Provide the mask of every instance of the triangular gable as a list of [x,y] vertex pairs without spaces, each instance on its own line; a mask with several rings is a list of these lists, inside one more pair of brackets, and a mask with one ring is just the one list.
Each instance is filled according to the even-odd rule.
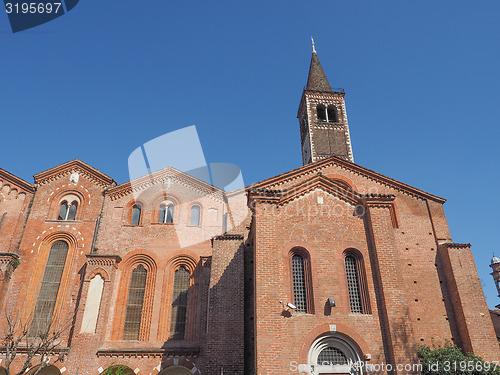
[[109,190],[107,193],[113,200],[135,192],[143,191],[156,184],[164,184],[170,181],[170,183],[181,183],[190,186],[205,195],[212,194],[218,197],[221,201],[223,198],[224,191],[193,176],[169,166],[169,167],[160,170],[128,182],[123,183]]
[[406,184],[361,166],[334,156],[314,163],[308,164],[304,166],[282,174],[264,180],[250,186],[249,189],[276,189],[276,187],[312,173],[316,170],[320,171],[327,166],[337,166],[359,175],[415,197],[422,199],[429,199],[443,204],[447,199],[436,196]]
[[3,181],[2,186],[7,184],[12,185],[13,185],[19,189],[23,190],[27,192],[31,192],[35,191],[33,185],[22,179],[5,170],[1,168],[0,169],[0,180],[2,180]]
[[319,173],[314,176],[291,187],[281,190],[273,190],[262,188],[250,188],[250,198],[262,202],[283,205],[316,189],[320,189],[329,193],[348,203],[355,205],[359,204],[363,196],[349,188],[346,184],[340,181],[327,178],[320,173]]
[[77,172],[97,184],[106,187],[115,184],[115,182],[112,178],[89,165],[78,159],[73,160],[65,163],[34,175],[35,184],[42,185],[66,175]]

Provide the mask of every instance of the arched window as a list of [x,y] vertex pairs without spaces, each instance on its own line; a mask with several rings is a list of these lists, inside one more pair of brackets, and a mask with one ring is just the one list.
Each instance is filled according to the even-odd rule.
[[30,336],[34,337],[49,330],[53,315],[61,280],[63,273],[69,246],[65,241],[56,241],[51,246],[40,288],[35,307],[30,328]]
[[185,333],[187,315],[188,293],[190,278],[190,274],[186,267],[182,266],[175,271],[174,278],[170,327],[170,333],[169,337],[172,339],[184,339]]
[[343,335],[337,334],[332,335],[323,335],[316,339],[311,346],[308,357],[309,363],[314,364],[315,368],[314,374],[341,373],[355,374],[359,375],[363,373],[355,364],[359,363],[361,357],[357,349],[357,345],[349,338]]
[[362,256],[353,249],[349,249],[345,258],[345,266],[350,307],[352,313],[370,314],[371,310],[365,276],[363,263],[362,260]]
[[338,122],[336,109],[335,106],[331,105],[329,106],[328,107],[327,112],[328,122]]
[[307,305],[306,274],[304,260],[303,256],[298,254],[292,255],[292,267],[293,287],[294,303],[297,312],[308,312]]
[[141,325],[145,291],[147,276],[147,272],[143,265],[138,265],[132,272],[132,274],[129,288],[126,309],[125,321],[123,335],[123,340],[138,340],[140,332]]
[[73,201],[69,207],[68,212],[67,220],[75,220],[78,204],[78,202],[77,201]]
[[141,206],[137,204],[135,204],[132,208],[130,223],[130,225],[139,225],[140,221],[141,211]]
[[190,225],[193,226],[199,226],[200,224],[200,218],[201,210],[200,206],[196,205],[195,205],[191,207],[190,220]]
[[66,220],[68,211],[68,203],[65,201],[64,200],[61,204],[59,213],[58,220]]
[[345,261],[346,272],[348,288],[351,312],[356,313],[362,313],[362,308],[361,295],[360,290],[359,277],[356,265],[356,259],[352,256],[346,256]]
[[174,206],[173,202],[169,201],[165,201],[160,204],[159,217],[158,222],[161,223],[173,223],[174,213]]
[[58,217],[58,220],[75,220],[78,204],[77,200],[73,201],[70,205],[65,199],[61,204]]
[[322,122],[326,122],[327,121],[327,117],[326,110],[325,106],[321,104],[318,104],[316,108],[317,110],[317,117],[318,121]]

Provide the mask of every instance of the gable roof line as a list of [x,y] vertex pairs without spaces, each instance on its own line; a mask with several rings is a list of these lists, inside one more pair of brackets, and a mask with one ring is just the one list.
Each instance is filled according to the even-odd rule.
[[161,176],[171,177],[166,175],[171,171],[172,177],[183,176],[185,180],[205,190],[206,192],[223,194],[224,191],[204,181],[192,176],[173,167],[170,166],[130,181],[125,182],[110,189],[105,193],[112,197],[119,196],[123,196],[132,192],[133,191],[132,184],[137,187],[138,190],[144,190],[151,185],[157,182]]
[[116,183],[113,178],[105,174],[97,169],[82,161],[76,158],[72,160],[38,173],[33,176],[36,184],[42,184],[48,181],[52,177],[60,175],[68,169],[73,168],[79,168],[83,172],[85,172],[97,179],[103,185],[109,186]]
[[[34,185],[17,176],[9,172],[4,169],[0,168],[0,177],[3,178],[9,182],[9,183],[17,185],[18,187],[23,189],[29,192],[34,192]],[[2,186],[6,184],[4,182],[4,184]]]
[[359,165],[334,156],[312,163],[264,180],[251,185],[247,188],[259,188],[268,185],[272,186],[282,182],[286,182],[298,177],[298,175],[304,174],[319,168],[325,168],[328,164],[337,165],[351,171],[359,174],[374,181],[387,185],[395,189],[406,193],[410,195],[418,197],[422,199],[430,199],[442,204],[446,202],[446,199],[437,196],[426,192],[404,183]]

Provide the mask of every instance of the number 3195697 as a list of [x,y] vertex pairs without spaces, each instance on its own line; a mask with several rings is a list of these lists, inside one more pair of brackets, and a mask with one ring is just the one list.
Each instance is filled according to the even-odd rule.
[[25,14],[30,13],[34,14],[35,13],[58,13],[61,7],[61,2],[56,3],[52,3],[48,2],[49,3],[5,3],[7,14],[14,13],[23,13]]

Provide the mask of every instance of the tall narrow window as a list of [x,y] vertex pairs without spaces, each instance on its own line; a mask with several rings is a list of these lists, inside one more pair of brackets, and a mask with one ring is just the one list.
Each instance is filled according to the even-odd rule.
[[67,220],[75,220],[78,204],[78,202],[77,201],[73,201],[69,207],[68,212]]
[[293,255],[292,260],[293,287],[294,297],[294,303],[296,307],[296,311],[301,312],[307,312],[306,288],[305,275],[304,260],[301,255]]
[[141,208],[139,205],[134,205],[132,208],[131,218],[130,223],[130,225],[139,225],[140,222]]
[[170,326],[170,333],[169,337],[172,339],[184,339],[187,314],[188,293],[190,274],[188,270],[182,265],[176,272],[175,270],[172,302],[172,306]]
[[4,212],[0,221],[0,230],[2,226],[6,216],[7,212]]
[[132,272],[127,302],[124,328],[123,335],[123,340],[139,340],[145,291],[147,275],[147,272],[143,265],[138,265]]
[[201,211],[200,206],[196,205],[191,207],[190,221],[190,225],[193,226],[199,226],[200,224],[200,217]]
[[359,277],[357,267],[356,261],[355,257],[351,256],[345,256],[345,263],[347,280],[351,311],[353,313],[363,313],[362,299],[361,298]]
[[34,337],[45,332],[49,329],[52,320],[60,285],[61,280],[63,273],[68,251],[68,244],[64,241],[56,241],[51,246],[38,296],[34,311],[30,328],[30,336]]
[[161,223],[173,223],[174,213],[174,205],[172,202],[168,201],[160,204],[159,217],[158,222]]
[[318,104],[316,110],[317,108],[317,117],[318,121],[322,122],[326,122],[327,121],[326,110],[325,106],[321,104]]
[[335,122],[339,121],[337,119],[336,110],[334,106],[330,105],[327,110],[328,122]]
[[64,200],[61,204],[59,213],[58,220],[66,220],[68,211],[68,203],[65,201]]
[[224,235],[227,232],[228,228],[228,213],[224,213],[223,215],[222,232]]

